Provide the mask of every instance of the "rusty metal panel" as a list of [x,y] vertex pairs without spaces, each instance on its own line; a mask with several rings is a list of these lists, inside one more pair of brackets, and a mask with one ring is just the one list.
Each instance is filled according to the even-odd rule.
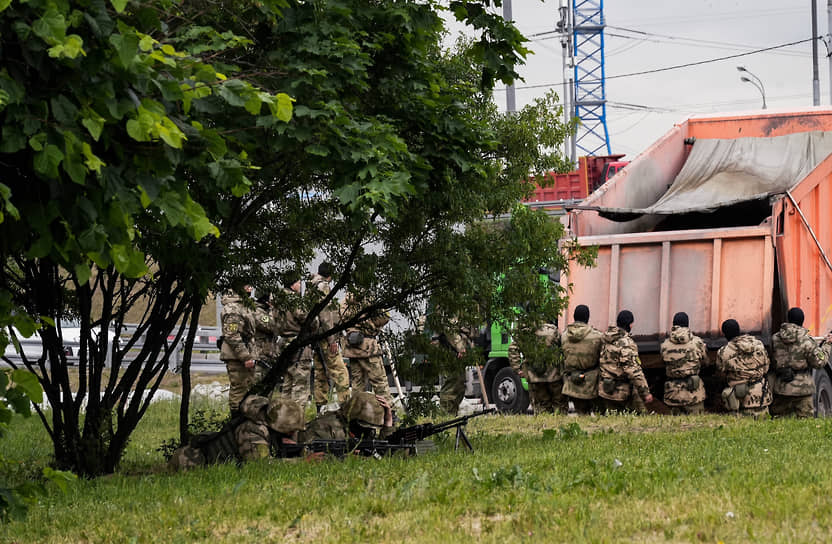
[[673,315],[678,312],[686,312],[689,317],[691,330],[700,335],[712,332],[710,327],[711,313],[712,275],[714,245],[712,240],[678,242],[671,245],[670,262],[669,316],[659,329],[660,334],[667,334],[671,328]]
[[575,307],[581,304],[587,305],[590,310],[590,324],[603,331],[609,322],[609,316],[608,312],[609,302],[611,258],[612,254],[611,245],[599,247],[597,265],[591,268],[582,267],[573,261],[570,265],[568,274],[560,276],[562,284],[565,288],[571,283],[572,287],[566,317],[559,320],[559,325],[565,330],[566,324],[572,321],[572,317]]
[[633,312],[635,320],[632,329],[633,335],[652,335],[657,333],[659,329],[659,292],[661,284],[661,265],[662,247],[661,243],[646,245],[630,245],[622,246],[620,264],[620,282],[619,295],[616,305],[616,311],[610,317],[610,324],[614,323],[618,311],[627,309]]
[[727,239],[722,244],[719,307],[720,322],[732,318],[737,320],[743,332],[766,333],[765,324],[770,313],[773,284],[773,279],[770,274],[766,278],[766,252],[772,252],[768,236],[757,238]]
[[832,253],[832,226],[829,221],[832,208],[832,157],[828,157],[814,171],[791,190],[791,197],[798,203],[799,209],[786,197],[775,206],[775,220],[781,218],[782,230],[777,237],[778,270],[781,276],[783,308],[798,306],[803,309],[805,316],[804,326],[816,335],[821,335],[832,329],[832,271],[827,261]]
[[561,281],[572,283],[574,288],[566,313],[560,321],[560,329],[565,329],[577,304],[587,304],[591,311],[591,324],[602,329],[614,322],[618,310],[629,309],[634,313],[635,321],[632,332],[636,337],[661,339],[669,330],[673,314],[679,311],[688,313],[694,331],[714,337],[722,336],[719,328],[723,319],[736,318],[744,331],[761,332],[769,321],[773,283],[773,252],[770,227],[761,226],[732,228],[659,232],[587,237],[577,239],[581,245],[599,245],[598,267],[587,269],[571,265],[568,279],[565,275]]

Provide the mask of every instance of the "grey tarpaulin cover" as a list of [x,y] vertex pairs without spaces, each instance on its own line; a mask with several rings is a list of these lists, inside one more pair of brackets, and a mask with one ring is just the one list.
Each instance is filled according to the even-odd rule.
[[[764,199],[773,194],[784,193],[805,177],[832,152],[832,132],[817,131],[773,137],[755,137],[732,139],[696,139],[689,156],[667,192],[654,204],[646,208],[622,208],[586,207],[598,211],[602,216],[615,221],[628,221],[643,215],[666,215],[713,212],[718,208],[752,200]],[[628,183],[638,183],[638,179],[629,179]]]

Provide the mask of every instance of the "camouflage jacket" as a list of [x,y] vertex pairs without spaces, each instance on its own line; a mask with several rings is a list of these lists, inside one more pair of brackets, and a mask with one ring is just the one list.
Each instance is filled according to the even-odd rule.
[[458,353],[462,353],[473,347],[476,334],[476,330],[472,327],[464,326],[457,326],[454,331],[444,335],[447,342],[452,349]]
[[642,398],[649,394],[649,387],[647,383],[639,360],[637,347],[631,336],[624,330],[616,326],[610,326],[603,336],[603,342],[600,354],[600,377],[598,389],[598,396],[612,401],[625,401],[630,398],[633,386]]
[[761,341],[747,334],[743,334],[734,338],[718,350],[716,362],[717,369],[724,375],[729,387],[736,390],[736,386],[742,384],[748,384],[748,392],[740,401],[740,408],[760,408],[770,405],[772,400],[772,394],[767,382],[766,375],[769,368],[769,359],[764,346]]
[[244,362],[258,357],[253,343],[255,334],[255,320],[254,311],[247,306],[241,297],[235,294],[230,294],[222,297],[221,301],[222,305],[221,319],[223,340],[220,355],[222,361],[235,361]]
[[[349,358],[367,358],[375,356],[381,356],[382,352],[376,337],[384,326],[390,321],[390,314],[385,311],[380,314],[366,318],[353,327],[348,328],[345,332],[348,340],[344,343],[343,356]],[[346,300],[341,312],[344,319],[348,319],[352,315],[361,310],[360,306],[354,302],[348,297]],[[358,332],[363,336],[363,340],[357,345],[351,345],[349,342],[350,333]]]
[[812,373],[812,369],[821,368],[828,361],[830,345],[819,345],[809,334],[808,330],[798,325],[790,323],[784,323],[779,331],[772,336],[773,357],[772,363],[773,377],[773,392],[778,395],[789,396],[802,396],[813,395],[815,391],[815,385]]
[[707,362],[707,349],[701,338],[692,334],[688,327],[673,326],[669,336],[661,345],[661,355],[665,365],[667,378],[664,389],[664,402],[671,406],[687,406],[705,401],[705,390],[704,385],[698,377],[701,366]]
[[[316,440],[344,440],[350,437],[349,422],[339,409],[339,411],[329,412],[318,417],[309,422],[304,431],[301,431],[298,436],[298,443],[304,443]],[[378,439],[383,440],[393,433],[394,427],[382,427],[379,432]]]
[[[307,318],[308,314],[302,307],[298,307],[280,311],[273,311],[273,318],[275,322],[275,331],[282,337],[282,343],[284,347],[294,340],[300,333],[303,324]],[[308,360],[312,359],[312,347],[308,345],[294,355],[293,360]],[[288,289],[283,289],[291,299],[297,299],[299,295]],[[317,318],[311,322],[312,331],[314,331],[318,324]]]
[[603,335],[600,331],[586,323],[580,322],[575,322],[568,325],[560,346],[563,353],[564,380],[562,394],[579,399],[592,399],[598,396],[599,361]]
[[555,324],[544,323],[540,328],[535,331],[535,337],[549,353],[545,353],[547,359],[551,358],[554,364],[543,363],[550,367],[543,372],[539,373],[535,361],[531,361],[528,357],[524,360],[523,368],[529,382],[534,383],[549,382],[553,382],[560,378],[562,374],[562,362],[560,352],[560,333]]
[[272,314],[271,308],[265,305],[258,304],[254,310],[255,326],[254,343],[258,354],[258,358],[267,359],[273,359],[279,354],[278,343],[279,327]]
[[[329,294],[331,289],[328,281],[322,276],[318,274],[312,274],[306,282],[307,292],[311,293],[316,303]],[[318,317],[319,321],[319,330],[322,332],[331,329],[338,324],[339,316],[339,311],[337,302],[333,299],[328,306],[321,311]],[[336,340],[330,336],[327,343],[331,343]]]

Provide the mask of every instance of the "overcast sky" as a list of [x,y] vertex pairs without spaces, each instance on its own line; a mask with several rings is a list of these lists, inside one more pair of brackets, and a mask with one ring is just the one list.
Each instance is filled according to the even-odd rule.
[[[604,4],[606,28],[605,37],[606,77],[717,58],[811,38],[811,0],[607,0]],[[741,82],[736,66],[743,65],[763,81],[769,109],[812,107],[812,65],[811,42],[800,45],[697,66],[646,75],[608,79],[606,83],[608,129],[612,153],[625,153],[632,159],[678,122],[696,113],[749,111],[761,108],[760,92],[750,84]],[[517,108],[547,92],[547,88],[538,86],[552,84],[560,95],[563,70],[560,41],[556,36],[535,38],[528,45],[534,52],[520,72],[526,81],[517,83]],[[557,17],[558,0],[513,0],[513,19],[525,36],[553,30]],[[829,69],[825,44],[819,44],[819,77],[821,88],[821,105],[829,105]],[[818,35],[827,35],[827,1],[818,0]],[[501,108],[505,110],[505,93],[499,90],[494,96]],[[627,109],[615,103],[645,106],[644,110]]]

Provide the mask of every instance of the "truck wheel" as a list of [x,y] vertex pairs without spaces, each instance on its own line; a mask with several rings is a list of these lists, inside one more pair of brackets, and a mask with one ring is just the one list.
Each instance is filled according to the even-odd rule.
[[815,381],[816,389],[815,400],[815,413],[817,417],[827,417],[832,416],[832,381],[827,373],[823,368],[816,372]]
[[528,392],[524,388],[520,377],[509,367],[505,367],[498,371],[493,382],[491,393],[491,400],[496,406],[499,411],[511,413],[525,413],[529,405],[529,397]]

